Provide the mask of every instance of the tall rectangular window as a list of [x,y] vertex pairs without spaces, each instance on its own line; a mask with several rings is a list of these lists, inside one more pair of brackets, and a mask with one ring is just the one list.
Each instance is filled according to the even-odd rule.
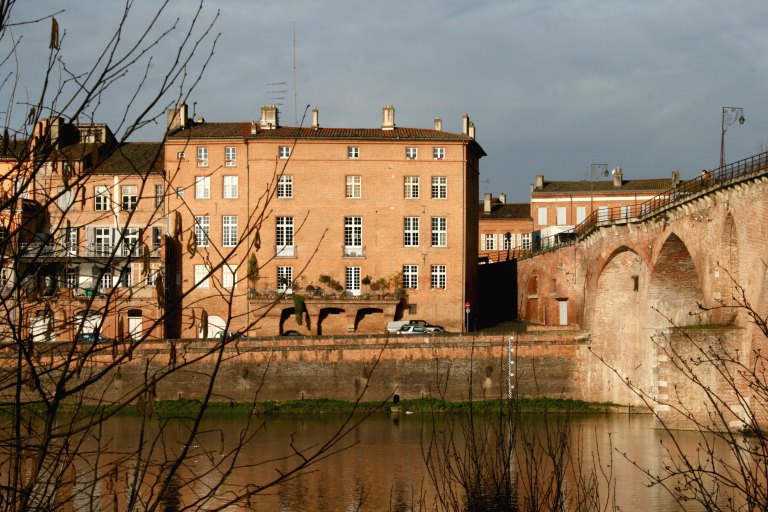
[[237,283],[237,266],[233,265],[224,264],[222,267],[222,287],[230,289],[236,287]]
[[630,206],[620,206],[621,219],[625,219],[629,218],[630,214]]
[[404,246],[408,247],[412,247],[419,246],[419,217],[404,217]]
[[95,227],[92,232],[93,241],[89,245],[89,253],[93,256],[110,256],[112,251],[112,237],[113,235],[112,228],[104,227]]
[[418,155],[418,148],[414,147],[406,147],[406,158],[409,159],[417,159]]
[[586,220],[586,207],[584,206],[578,206],[576,209],[576,224],[580,224]]
[[78,228],[72,226],[68,228],[66,227],[61,229],[61,243],[64,255],[70,256],[74,256],[78,255]]
[[521,234],[521,245],[522,249],[530,250],[531,246],[531,233]]
[[361,198],[361,188],[362,176],[346,176],[346,198],[350,199],[357,199]]
[[290,158],[291,150],[290,146],[280,146],[279,149],[279,158],[284,159]]
[[138,198],[137,186],[133,185],[122,186],[122,208],[127,211],[135,209],[137,204]]
[[232,167],[236,166],[236,147],[231,146],[227,146],[225,149],[225,167]]
[[276,257],[294,257],[295,253],[294,248],[294,217],[276,217]]
[[277,266],[277,291],[287,293],[292,293],[292,284],[293,278],[292,267],[288,266]]
[[196,199],[210,199],[210,176],[195,176],[195,195]]
[[408,265],[403,265],[402,273],[403,277],[403,289],[418,289],[418,265]]
[[344,230],[344,257],[362,257],[362,217],[345,217]]
[[223,176],[223,199],[234,199],[238,197],[238,176]]
[[222,233],[223,239],[222,243],[224,247],[233,247],[237,245],[238,241],[238,216],[223,216]]
[[79,266],[69,266],[64,269],[64,286],[68,288],[73,289],[77,288],[79,281]]
[[197,247],[205,247],[209,246],[210,224],[210,216],[195,216],[195,222],[194,231],[196,243]]
[[278,177],[277,188],[277,198],[293,198],[293,180],[292,176],[288,175],[282,175]]
[[609,220],[609,211],[607,206],[599,206],[598,209],[598,220],[602,222],[602,221],[606,221]]
[[539,207],[537,211],[538,213],[538,225],[541,226],[545,226],[548,224],[547,219],[547,207]]
[[483,250],[496,250],[496,234],[483,234]]
[[194,282],[196,287],[203,288],[209,288],[209,277],[210,267],[206,265],[194,265]]
[[358,159],[359,157],[359,147],[355,146],[349,146],[348,149],[348,158],[351,159]]
[[158,277],[160,273],[160,263],[150,263],[150,268],[146,275],[146,285],[151,286],[156,285]]
[[156,184],[155,187],[155,205],[156,207],[160,207],[163,205],[164,199],[163,185],[161,184]]
[[445,148],[443,147],[437,147],[433,148],[433,159],[437,160],[441,160],[445,158]]
[[109,269],[106,269],[99,282],[98,291],[104,293],[108,289],[113,287],[113,275]]
[[359,266],[347,266],[345,274],[345,289],[353,295],[356,296],[360,294],[360,284],[361,280],[360,278],[361,274]]
[[122,235],[122,256],[139,256],[139,228],[124,228]]
[[502,250],[508,250],[513,248],[515,244],[515,234],[511,233],[506,233],[503,235],[499,235],[502,242]]
[[446,289],[446,265],[431,265],[431,289]]
[[197,167],[208,167],[208,147],[197,147]]
[[419,199],[419,176],[404,176],[404,197],[407,199]]
[[105,211],[109,210],[109,201],[110,197],[109,192],[109,187],[105,186],[95,186],[94,200],[95,202],[94,207],[95,211]]
[[557,225],[560,226],[566,225],[567,221],[567,208],[562,206],[558,206],[557,209]]
[[447,177],[443,176],[432,176],[432,199],[447,199]]
[[154,226],[152,228],[152,249],[157,250],[161,248],[162,242],[162,227]]
[[447,247],[447,218],[443,217],[433,217],[431,221],[432,226],[432,247]]

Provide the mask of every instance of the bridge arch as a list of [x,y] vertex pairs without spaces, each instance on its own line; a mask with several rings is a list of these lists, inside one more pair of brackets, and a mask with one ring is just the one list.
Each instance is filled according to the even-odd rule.
[[614,251],[605,262],[597,279],[597,286],[594,304],[591,309],[589,322],[592,338],[592,350],[605,360],[610,367],[600,368],[591,374],[592,385],[602,388],[607,394],[606,399],[621,403],[631,402],[632,398],[626,385],[612,370],[644,388],[648,387],[653,379],[651,364],[641,364],[648,360],[650,348],[649,344],[637,339],[637,334],[641,330],[643,317],[641,296],[647,284],[649,272],[647,264],[641,256],[627,246],[621,246]]
[[657,257],[650,277],[647,297],[648,313],[645,324],[649,328],[654,329],[670,327],[670,323],[678,326],[695,325],[707,323],[707,316],[700,313],[698,305],[705,302],[696,267],[693,259],[686,245],[680,237],[673,232],[667,237]]

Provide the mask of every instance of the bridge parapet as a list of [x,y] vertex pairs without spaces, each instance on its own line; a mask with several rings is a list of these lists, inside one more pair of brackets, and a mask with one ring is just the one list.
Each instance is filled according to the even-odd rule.
[[727,187],[732,187],[768,174],[768,151],[729,164],[713,170],[705,170],[696,178],[683,182],[676,187],[638,205],[631,205],[607,208],[592,212],[585,220],[573,228],[555,235],[535,240],[532,249],[516,248],[512,250],[522,258],[531,257],[572,245],[584,239],[601,228],[614,225],[644,222],[659,216],[670,210],[692,202]]

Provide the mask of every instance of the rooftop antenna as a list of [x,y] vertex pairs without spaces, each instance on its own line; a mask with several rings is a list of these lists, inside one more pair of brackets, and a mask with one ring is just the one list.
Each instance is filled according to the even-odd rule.
[[603,163],[591,163],[589,174],[587,178],[588,181],[594,181],[598,180],[601,176],[605,177],[609,176],[608,165]]
[[273,82],[271,83],[266,83],[267,87],[273,89],[265,91],[269,94],[273,94],[276,96],[270,96],[271,103],[276,105],[279,107],[284,105],[283,101],[280,100],[285,100],[286,88],[287,82]]
[[296,23],[294,19],[293,24],[293,74],[294,96],[294,108],[295,126],[298,126],[297,96],[297,77],[296,54]]

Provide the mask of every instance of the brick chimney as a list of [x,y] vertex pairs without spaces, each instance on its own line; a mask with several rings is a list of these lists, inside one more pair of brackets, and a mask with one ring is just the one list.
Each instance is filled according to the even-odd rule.
[[679,185],[681,180],[680,179],[680,170],[676,169],[672,171],[672,186],[675,187]]
[[394,130],[395,126],[395,110],[393,105],[385,105],[382,110],[382,121],[381,130]]
[[611,173],[613,176],[613,184],[615,188],[619,188],[623,185],[622,172],[621,168],[619,167],[618,167],[613,169]]
[[467,114],[468,113],[464,113],[462,119],[462,134],[467,135],[468,135],[469,131],[469,118]]
[[319,129],[319,112],[317,108],[318,107],[313,107],[312,112],[312,129],[316,130]]
[[260,128],[264,130],[273,129],[277,128],[279,125],[279,114],[278,107],[273,104],[271,105],[262,105],[260,109],[261,111]]
[[169,108],[166,113],[167,115],[167,127],[168,131],[173,131],[180,128],[182,129],[186,127],[188,119],[188,107],[186,103],[182,103],[176,108]]
[[535,188],[538,189],[542,189],[544,185],[544,175],[542,174],[536,176],[536,181]]
[[506,204],[506,194],[504,193],[499,193],[498,197],[499,201],[503,204]]
[[490,193],[484,193],[483,210],[484,213],[491,213],[492,209],[492,194]]
[[470,121],[468,129],[468,134],[471,139],[475,139],[475,125],[472,121],[471,123]]
[[437,131],[442,131],[442,121],[440,117],[435,117],[434,120],[434,130]]

